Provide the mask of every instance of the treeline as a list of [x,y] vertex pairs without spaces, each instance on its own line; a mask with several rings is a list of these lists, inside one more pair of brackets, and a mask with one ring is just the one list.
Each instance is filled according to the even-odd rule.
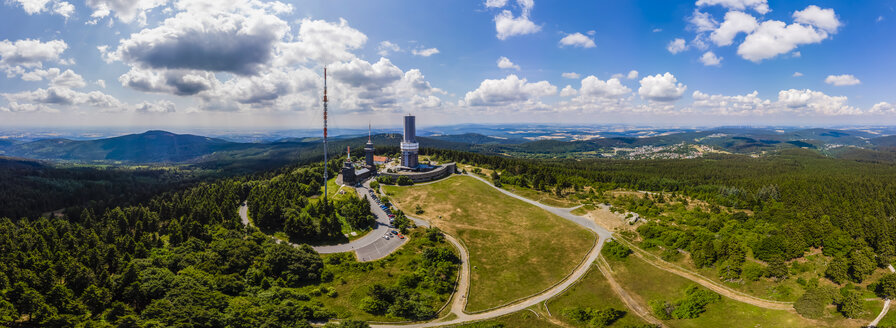
[[[299,291],[299,287],[327,280],[321,257],[308,246],[297,248],[274,243],[271,238],[256,230],[242,228],[237,212],[240,202],[248,193],[245,180],[232,179],[157,196],[145,205],[110,208],[99,213],[85,208],[80,214],[63,218],[0,220],[0,325],[11,327],[293,327],[310,327],[307,320],[325,320],[335,315]],[[346,322],[355,327],[363,324]]]
[[317,199],[320,193],[323,168],[314,166],[289,170],[264,180],[252,181],[249,185],[248,199],[247,203],[251,217],[256,225],[265,230],[285,232],[293,242],[327,241],[344,239],[343,230],[343,221],[355,230],[362,230],[372,227],[376,221],[370,210],[370,206],[365,194],[362,198],[352,197],[342,197],[337,200]]

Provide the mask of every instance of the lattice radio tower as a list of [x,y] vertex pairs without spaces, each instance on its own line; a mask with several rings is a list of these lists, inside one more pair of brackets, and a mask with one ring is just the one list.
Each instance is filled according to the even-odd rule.
[[324,188],[324,199],[326,200],[328,193],[327,186],[328,182],[327,153],[328,153],[327,146],[327,107],[328,103],[327,94],[327,87],[326,78],[327,76],[326,67],[324,67],[324,82],[323,105],[323,119],[324,124],[323,131],[324,153],[324,182],[323,180]]

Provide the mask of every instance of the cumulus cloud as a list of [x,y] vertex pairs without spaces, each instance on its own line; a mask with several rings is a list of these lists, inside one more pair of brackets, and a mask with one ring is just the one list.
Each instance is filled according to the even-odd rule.
[[212,89],[218,82],[213,73],[200,71],[188,70],[152,70],[136,68],[132,69],[119,77],[119,82],[123,85],[140,91],[158,93],[167,93],[181,96],[194,95]]
[[499,58],[497,62],[497,66],[502,69],[513,69],[520,70],[520,66],[515,64],[510,60],[506,57],[503,56]]
[[860,80],[854,76],[850,74],[845,74],[841,75],[830,75],[825,78],[825,83],[836,86],[848,86],[860,84]]
[[743,58],[755,62],[757,62],[790,52],[800,45],[816,43],[820,42],[828,37],[827,33],[810,26],[795,23],[788,25],[780,21],[769,20],[764,22],[752,33],[748,35],[738,48],[737,53]]
[[636,70],[630,70],[627,75],[627,79],[634,79],[638,78],[639,74],[640,73]]
[[709,13],[701,12],[700,13],[699,9],[695,9],[693,15],[688,19],[691,25],[698,33],[701,32],[713,31],[720,25]]
[[183,12],[164,21],[161,26],[140,31],[121,41],[113,57],[145,68],[166,69],[189,69],[220,72],[228,72],[245,75],[256,74],[273,55],[277,43],[289,29],[284,21],[273,15],[261,14],[249,16],[237,14],[221,14],[213,16],[188,12]]
[[896,113],[896,105],[890,103],[884,102],[880,102],[876,104],[872,106],[872,107],[869,111],[870,114],[883,114]]
[[666,49],[672,54],[676,54],[683,51],[687,49],[687,46],[685,40],[680,38],[677,38],[673,40],[668,44]]
[[151,103],[145,101],[135,106],[135,111],[142,113],[171,113],[176,112],[176,108],[175,104],[169,101],[165,100],[161,100],[156,102]]
[[708,51],[702,55],[700,59],[701,63],[706,66],[719,66],[721,63],[722,57],[719,57],[716,55],[711,51]]
[[48,12],[60,15],[67,18],[71,16],[74,12],[74,6],[70,3],[64,1],[52,0],[11,0],[7,3],[15,3],[22,6],[23,10],[30,15],[39,14],[44,12]]
[[758,114],[759,115],[768,114],[772,107],[772,101],[759,98],[757,91],[743,95],[728,96],[719,94],[715,95],[710,95],[696,90],[692,95],[693,101],[692,106],[696,108],[706,110],[714,114],[733,115]]
[[531,83],[524,79],[512,74],[503,79],[487,79],[481,82],[480,86],[476,89],[467,93],[464,98],[465,105],[474,106],[503,106],[536,101],[541,97],[549,96],[557,94],[557,87],[552,85],[546,81],[542,81]]
[[592,38],[581,33],[577,32],[576,33],[568,34],[563,38],[559,42],[561,47],[567,46],[571,46],[585,48],[592,48],[596,47],[596,45]]
[[743,11],[749,8],[760,14],[765,14],[770,11],[767,0],[698,0],[696,3],[697,6],[712,6],[716,5],[731,9]]
[[381,56],[385,56],[389,55],[390,52],[397,52],[401,51],[401,49],[398,45],[393,43],[389,41],[383,41],[379,43],[378,50],[378,54]]
[[486,0],[485,5],[486,7],[493,8],[499,8],[503,7],[507,4],[508,0]]
[[67,49],[68,45],[63,40],[53,40],[45,42],[39,40],[27,39],[14,41],[5,40],[0,41],[0,67],[8,70],[15,66],[27,68],[42,67],[43,62],[61,62],[60,55]]
[[640,80],[640,87],[638,91],[639,94],[643,99],[660,102],[671,102],[680,99],[688,87],[678,81],[671,73],[667,72],[664,74],[659,74],[645,77]]
[[10,104],[9,108],[15,111],[32,111],[37,110],[52,111],[53,107],[69,107],[77,105],[85,105],[107,109],[123,107],[123,104],[116,98],[98,91],[94,91],[86,93],[79,92],[63,87],[50,87],[46,89],[40,89],[16,93],[6,93],[2,94]]
[[616,78],[613,78],[603,81],[592,75],[581,80],[581,87],[579,91],[581,97],[612,98],[618,98],[630,94],[632,90],[621,84],[620,80]]
[[63,71],[61,69],[53,67],[45,70],[43,69],[35,69],[31,71],[25,72],[21,75],[22,80],[27,81],[34,81],[49,80],[51,86],[70,88],[80,88],[86,86],[84,79],[81,76],[70,69]]
[[740,11],[729,11],[725,16],[724,22],[715,30],[710,35],[710,39],[718,46],[727,46],[732,44],[734,39],[738,34],[743,32],[748,34],[754,31],[759,25],[755,17]]
[[428,48],[424,49],[413,49],[412,53],[417,56],[428,57],[439,53],[439,50],[436,48]]
[[350,50],[360,49],[366,42],[367,36],[361,32],[349,26],[346,20],[340,19],[338,24],[320,20],[303,19],[300,23],[298,42],[285,43],[280,45],[280,54],[285,61],[284,65],[296,63],[305,63],[309,61],[313,61],[323,64],[327,64],[338,61],[350,60],[356,56]]
[[562,77],[570,79],[576,79],[580,78],[580,74],[573,72],[565,72],[561,74]]
[[[510,10],[504,10],[494,18],[498,39],[503,40],[513,36],[524,35],[536,33],[541,30],[541,26],[535,24],[529,17],[534,4],[534,0],[516,0],[521,9],[521,14],[516,18]],[[502,8],[506,1],[494,1],[495,4],[500,3]]]
[[829,96],[819,91],[815,91],[808,89],[801,90],[795,89],[781,90],[778,95],[778,103],[788,109],[801,114],[840,115],[850,115],[861,114],[860,110],[854,107],[847,105],[847,97],[843,96]]
[[836,15],[833,9],[823,9],[815,5],[810,5],[801,11],[797,11],[793,13],[794,21],[796,22],[814,26],[823,30],[829,33],[835,33],[841,24]]
[[570,85],[567,85],[561,90],[559,95],[562,97],[569,97],[574,96],[578,94],[578,91]]
[[803,75],[803,73],[799,72],[794,72],[792,76],[795,77],[802,77]]
[[169,0],[88,0],[84,3],[94,10],[90,17],[97,18],[104,18],[114,13],[115,17],[121,21],[127,23],[132,23],[135,19],[143,25],[146,21],[146,12],[152,9],[166,4]]

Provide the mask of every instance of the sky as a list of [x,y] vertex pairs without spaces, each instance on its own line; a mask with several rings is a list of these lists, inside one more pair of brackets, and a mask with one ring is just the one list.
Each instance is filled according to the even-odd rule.
[[287,2],[255,0],[4,0],[0,7],[0,127],[132,127],[311,128],[322,124],[323,69],[327,67],[331,127],[398,126],[403,114],[416,114],[419,126],[477,123],[635,124],[665,126],[752,125],[772,126],[896,125],[896,38],[896,1],[769,1],[765,0],[601,1],[484,0],[476,1],[350,1],[338,0]]

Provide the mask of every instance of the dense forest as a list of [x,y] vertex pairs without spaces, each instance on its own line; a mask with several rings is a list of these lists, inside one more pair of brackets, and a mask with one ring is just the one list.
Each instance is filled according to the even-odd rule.
[[[321,322],[347,315],[343,310],[335,311],[314,297],[337,297],[334,287],[313,287],[345,281],[339,274],[358,274],[372,268],[369,263],[359,263],[351,256],[322,257],[309,246],[295,247],[277,243],[269,236],[255,228],[242,226],[237,210],[242,201],[251,195],[262,197],[257,202],[272,206],[283,215],[265,218],[270,225],[283,226],[288,232],[291,223],[309,234],[339,234],[326,229],[327,222],[342,223],[335,218],[359,218],[363,221],[348,220],[349,224],[369,225],[370,213],[365,200],[356,198],[336,201],[310,197],[317,193],[322,164],[288,167],[247,177],[228,178],[161,193],[142,202],[96,210],[97,206],[73,206],[62,216],[0,219],[0,325],[15,327],[310,327],[309,321]],[[412,231],[416,245],[403,269],[412,271],[393,285],[360,285],[369,295],[356,310],[399,320],[428,318],[435,314],[434,304],[444,301],[452,290],[458,259],[437,229],[422,231]],[[364,323],[343,318],[335,327],[365,327]],[[70,178],[60,172],[60,179]],[[102,204],[113,204],[114,198]]]

